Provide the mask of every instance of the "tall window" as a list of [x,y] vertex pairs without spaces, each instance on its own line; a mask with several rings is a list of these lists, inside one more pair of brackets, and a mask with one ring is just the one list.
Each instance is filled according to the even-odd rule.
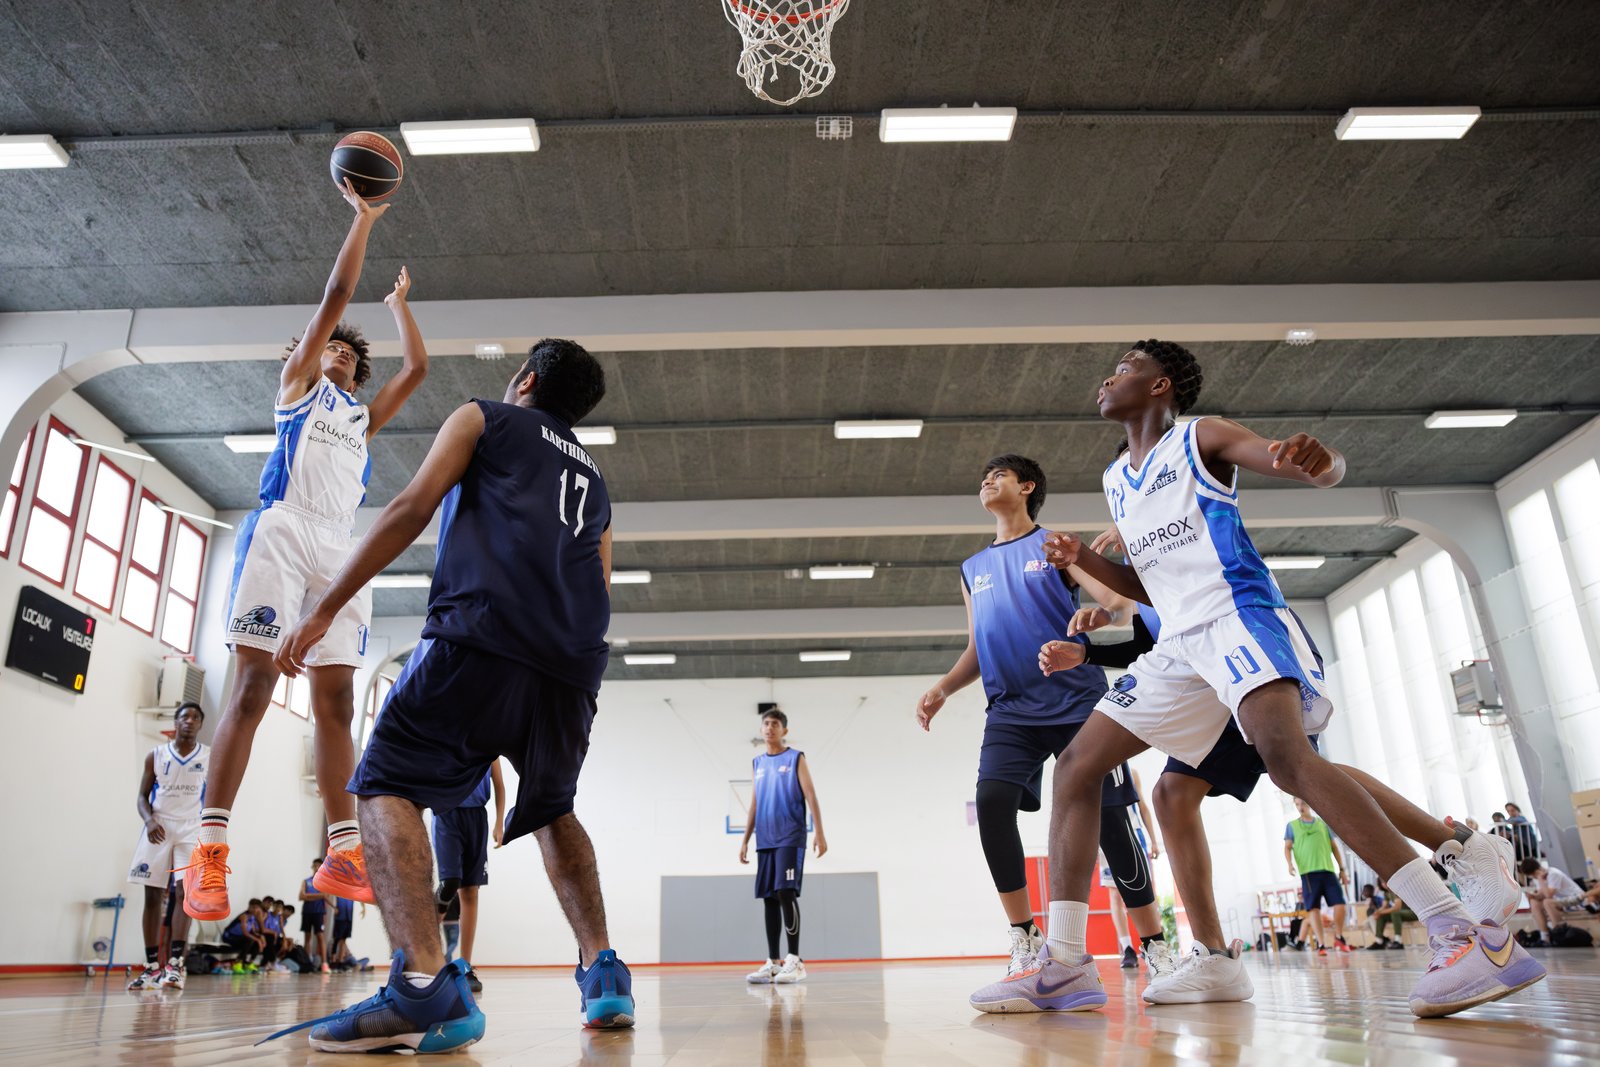
[[191,652],[206,542],[206,538],[195,526],[180,518],[177,523],[169,582],[162,625],[162,641],[183,653]]
[[109,612],[112,608],[118,574],[123,553],[134,483],[132,478],[103,457],[97,463],[74,586],[75,594]]
[[34,429],[30,428],[23,444],[17,455],[0,509],[0,558],[8,557],[17,515],[20,509],[21,494],[34,436]]
[[143,490],[135,514],[134,537],[122,602],[121,618],[150,636],[154,636],[156,617],[171,516],[160,508],[158,498]]
[[287,705],[290,712],[303,719],[309,720],[311,715],[310,687],[309,680],[305,675],[289,680],[289,685],[287,697]]
[[43,456],[20,556],[22,565],[59,586],[64,585],[73,532],[76,524],[86,466],[86,452],[70,439],[71,430],[52,417],[48,423]]

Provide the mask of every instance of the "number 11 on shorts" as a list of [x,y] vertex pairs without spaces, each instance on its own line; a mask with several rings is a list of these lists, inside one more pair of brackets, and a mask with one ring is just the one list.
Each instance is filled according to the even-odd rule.
[[[580,533],[585,523],[583,511],[586,502],[590,483],[588,478],[582,473],[571,472],[574,492],[580,495],[575,510],[577,525],[573,532],[574,538]],[[563,525],[571,525],[566,514],[567,481],[569,470],[563,469],[560,479],[560,487],[558,497],[558,515]]]

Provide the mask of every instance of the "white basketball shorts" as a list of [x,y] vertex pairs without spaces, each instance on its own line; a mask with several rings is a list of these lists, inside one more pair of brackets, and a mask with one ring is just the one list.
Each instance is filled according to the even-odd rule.
[[[229,649],[242,646],[276,653],[286,632],[315,604],[342,566],[356,542],[347,531],[282,503],[252,512],[241,524],[236,536],[232,582],[224,624]],[[324,639],[309,651],[307,666],[362,665],[368,637],[371,609],[371,590],[365,587],[340,610]]]
[[1322,662],[1298,617],[1288,609],[1248,608],[1178,634],[1163,634],[1153,649],[1140,656],[1095,707],[1155,749],[1197,767],[1210,752],[1247,694],[1268,682],[1286,678],[1299,682],[1304,732],[1309,736],[1323,731],[1334,709],[1327,695]]
[[[127,879],[128,883],[164,888],[168,885],[169,873],[189,863],[191,854],[198,841],[199,822],[180,823],[161,819],[158,815],[157,820],[167,832],[161,843],[151,843],[148,839],[148,831],[141,825]],[[184,874],[180,871],[175,876],[181,880]]]

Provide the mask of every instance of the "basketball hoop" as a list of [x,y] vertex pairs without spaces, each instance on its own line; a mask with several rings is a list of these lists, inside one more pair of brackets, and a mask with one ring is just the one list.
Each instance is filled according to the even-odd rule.
[[[836,71],[831,55],[831,34],[834,24],[847,8],[850,0],[721,0],[724,16],[739,30],[744,44],[736,70],[756,97],[784,107],[821,93],[831,82]],[[783,99],[771,94],[784,91],[773,87],[780,78],[780,68],[788,68],[799,82],[797,91]]]

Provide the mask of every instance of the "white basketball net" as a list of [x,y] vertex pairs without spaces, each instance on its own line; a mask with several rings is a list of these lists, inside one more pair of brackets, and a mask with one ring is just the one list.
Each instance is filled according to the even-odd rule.
[[[831,32],[834,24],[849,5],[850,0],[722,0],[723,13],[740,32],[744,44],[736,71],[758,98],[784,107],[821,93],[831,82],[836,71],[831,56]],[[786,97],[771,94],[781,94],[795,81],[799,81],[797,91]],[[779,68],[788,68],[792,76],[783,74]],[[781,77],[785,88],[776,87]]]

